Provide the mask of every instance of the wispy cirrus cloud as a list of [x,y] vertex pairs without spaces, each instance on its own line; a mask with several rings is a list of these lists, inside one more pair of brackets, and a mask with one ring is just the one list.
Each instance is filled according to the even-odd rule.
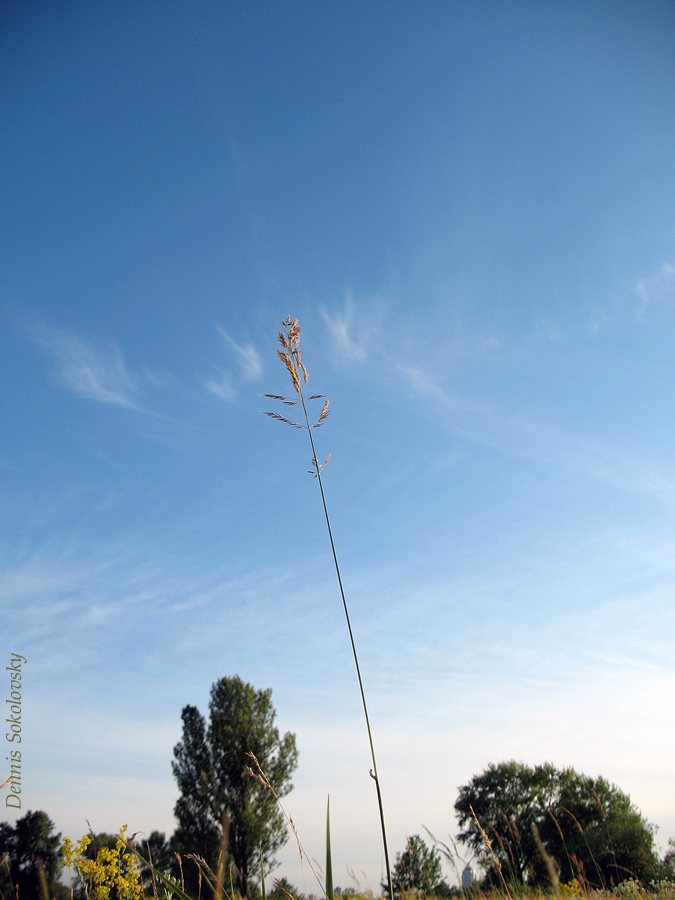
[[647,458],[642,458],[633,451],[623,450],[599,438],[595,440],[553,423],[544,423],[532,417],[524,410],[508,412],[495,403],[473,397],[453,393],[429,370],[391,360],[391,365],[408,389],[431,405],[442,423],[454,433],[475,444],[564,473],[579,473],[596,482],[602,482],[623,493],[645,497],[672,509],[675,496],[675,475],[672,470],[660,468]]
[[235,385],[236,381],[249,382],[257,380],[262,372],[262,366],[259,354],[252,344],[242,345],[235,341],[220,325],[215,325],[233,359],[238,374],[234,376],[219,366],[214,366],[217,372],[215,377],[203,381],[205,388],[215,395],[227,401],[232,400],[236,393]]
[[321,308],[321,314],[328,327],[335,345],[340,354],[350,361],[365,362],[372,349],[376,330],[372,317],[357,316],[356,305],[353,295],[350,290],[346,296],[344,310],[331,315],[325,309]]
[[[568,477],[570,473],[580,474],[594,482],[606,484],[620,493],[643,497],[671,509],[675,495],[675,475],[671,469],[657,464],[646,454],[642,455],[633,449],[621,448],[599,436],[594,439],[560,421],[544,421],[537,415],[530,415],[527,397],[513,398],[507,410],[501,400],[490,396],[471,395],[455,387],[448,377],[448,366],[438,364],[438,356],[428,352],[410,353],[404,360],[389,348],[396,346],[393,337],[374,327],[373,316],[364,315],[349,293],[342,311],[321,313],[328,326],[336,348],[343,358],[369,364],[377,362],[380,378],[390,382],[394,378],[414,398],[418,409],[420,400],[434,410],[435,421],[469,442],[517,459],[528,461]],[[675,265],[666,263],[654,277],[641,280],[635,290],[646,303],[675,296]],[[546,328],[537,333],[537,341],[562,343],[569,340],[568,336],[555,328]],[[500,344],[495,338],[484,341],[484,349],[489,350]]]
[[216,326],[219,333],[232,353],[236,363],[240,370],[240,376],[245,381],[252,381],[257,379],[261,375],[262,367],[259,354],[251,344],[243,346],[238,343],[220,326]]
[[432,400],[435,400],[445,405],[455,405],[455,401],[440,385],[429,373],[420,367],[412,365],[408,365],[398,362],[392,361],[392,364],[399,375],[404,381],[414,392]]
[[635,290],[641,302],[638,312],[638,317],[642,317],[650,303],[667,298],[675,298],[675,265],[667,261],[655,275],[640,279],[637,284]]
[[56,381],[70,391],[83,398],[140,410],[137,400],[139,392],[138,377],[127,368],[121,349],[112,340],[98,347],[69,331],[39,324],[32,329],[33,340],[53,358],[56,365],[53,375]]
[[218,370],[216,375],[212,378],[203,380],[204,387],[211,393],[223,400],[230,401],[234,399],[236,393],[231,380],[222,370]]

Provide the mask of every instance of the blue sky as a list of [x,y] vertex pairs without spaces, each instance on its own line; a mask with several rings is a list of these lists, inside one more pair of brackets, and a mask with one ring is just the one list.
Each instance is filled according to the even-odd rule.
[[[553,762],[616,781],[658,828],[661,847],[675,834],[674,404],[675,270],[675,11],[671,3],[162,3],[6,2],[0,14],[0,416],[0,561],[4,651],[26,655],[23,810],[42,808],[72,837],[94,830],[173,830],[172,748],[180,738],[180,710],[189,702],[206,711],[210,685],[234,673],[273,692],[279,727],[296,733],[301,760],[287,804],[310,855],[320,859],[326,794],[331,793],[336,882],[348,883],[346,865],[375,888],[383,865],[359,696],[306,436],[265,419],[263,394],[290,390],[276,354],[276,331],[288,313],[300,320],[311,391],[330,396],[332,415],[317,436],[320,455],[333,454],[324,480],[371,709],[393,856],[424,825],[442,838],[455,832],[455,790],[493,761]],[[279,871],[304,889],[296,855],[289,844]]]

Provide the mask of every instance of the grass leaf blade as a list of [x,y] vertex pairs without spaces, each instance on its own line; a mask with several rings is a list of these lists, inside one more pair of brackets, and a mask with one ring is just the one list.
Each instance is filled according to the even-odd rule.
[[334,900],[332,869],[332,862],[330,836],[330,819],[329,798],[328,796],[327,805],[326,830],[326,856],[325,879],[326,883],[325,887],[327,900]]

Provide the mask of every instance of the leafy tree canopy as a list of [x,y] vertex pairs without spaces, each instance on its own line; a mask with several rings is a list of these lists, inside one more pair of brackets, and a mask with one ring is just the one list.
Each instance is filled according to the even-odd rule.
[[272,689],[258,690],[237,676],[218,680],[211,688],[208,726],[196,707],[187,706],[182,710],[183,733],[181,742],[174,748],[175,761],[172,765],[180,793],[174,812],[179,823],[171,846],[182,854],[193,853],[203,857],[215,872],[221,841],[233,866],[233,877],[243,896],[249,896],[249,878],[259,867],[260,847],[266,869],[274,866],[276,852],[287,838],[283,816],[272,793],[248,775],[249,753],[254,754],[278,796],[283,797],[292,789],[291,776],[297,765],[296,736],[288,731],[282,738],[274,724],[276,713],[271,699]]
[[[392,871],[392,881],[395,895],[399,897],[411,891],[416,891],[426,894],[434,893],[441,882],[441,860],[439,850],[435,847],[429,848],[419,835],[408,836],[405,851],[397,854],[395,866]],[[388,896],[388,884],[382,882],[382,888],[384,892]]]
[[60,834],[53,835],[54,824],[44,811],[28,811],[13,827],[8,823],[0,823],[0,860],[7,859],[8,866],[3,865],[0,871],[0,889],[5,897],[13,896],[18,889],[18,897],[38,897],[42,895],[38,865],[40,861],[50,894],[57,896],[62,892],[58,880],[61,871]]
[[601,777],[593,778],[577,773],[572,767],[560,770],[548,763],[531,768],[515,761],[490,766],[460,789],[455,808],[462,829],[459,836],[485,864],[489,880],[495,882],[501,879],[539,884],[549,879],[545,860],[537,844],[536,829],[563,882],[576,878],[599,887],[609,887],[629,878],[635,878],[646,884],[659,873],[659,864],[654,851],[654,827],[646,821],[625,793]]

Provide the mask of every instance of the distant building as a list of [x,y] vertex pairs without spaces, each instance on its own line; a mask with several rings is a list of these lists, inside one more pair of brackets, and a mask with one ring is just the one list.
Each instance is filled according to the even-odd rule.
[[462,872],[462,887],[468,889],[472,887],[474,879],[474,874],[473,870],[469,864],[467,864]]

